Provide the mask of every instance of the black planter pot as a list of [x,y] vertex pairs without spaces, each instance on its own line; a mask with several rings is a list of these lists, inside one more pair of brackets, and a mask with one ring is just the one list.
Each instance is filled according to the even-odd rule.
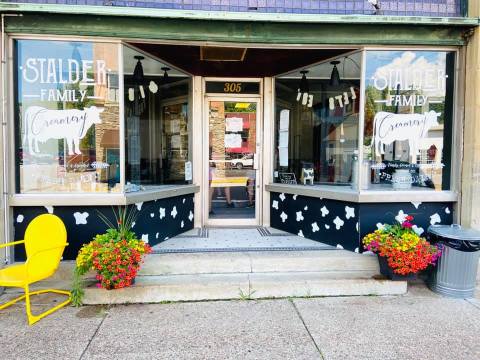
[[395,281],[405,281],[414,280],[418,277],[416,273],[411,273],[407,275],[403,275],[395,273],[393,269],[388,265],[388,259],[377,254],[378,260],[379,261],[380,273],[385,276],[389,279]]

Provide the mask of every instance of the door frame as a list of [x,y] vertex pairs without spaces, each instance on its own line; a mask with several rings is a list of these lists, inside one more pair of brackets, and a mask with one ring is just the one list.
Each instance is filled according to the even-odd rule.
[[[263,79],[259,78],[203,78],[202,90],[203,95],[202,130],[202,175],[203,179],[201,188],[202,212],[201,221],[203,226],[208,226],[219,227],[226,226],[230,227],[243,226],[258,226],[263,223],[263,159],[264,149],[262,145],[263,141]],[[209,101],[236,101],[238,100],[257,103],[256,126],[256,160],[257,164],[255,187],[255,218],[249,219],[209,219],[209,118]],[[232,94],[206,93],[206,81],[250,82],[259,82],[259,94]]]

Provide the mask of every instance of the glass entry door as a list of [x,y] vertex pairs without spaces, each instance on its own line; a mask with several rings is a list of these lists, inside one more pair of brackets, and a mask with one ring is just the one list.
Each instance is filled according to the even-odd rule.
[[218,99],[208,98],[207,102],[208,116],[208,180],[207,209],[208,213],[207,224],[224,226],[241,225],[258,225],[259,193],[259,168],[258,155],[259,143],[258,110],[259,104],[258,99],[249,100],[244,98],[236,99]]

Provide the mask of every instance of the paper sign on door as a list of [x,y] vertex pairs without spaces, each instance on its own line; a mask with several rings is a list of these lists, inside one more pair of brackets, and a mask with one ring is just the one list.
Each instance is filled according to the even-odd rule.
[[242,139],[240,134],[225,134],[225,141],[224,139],[225,144],[225,148],[240,148],[242,145]]
[[243,119],[238,117],[233,117],[229,118],[226,118],[226,131],[229,132],[239,132],[243,131]]

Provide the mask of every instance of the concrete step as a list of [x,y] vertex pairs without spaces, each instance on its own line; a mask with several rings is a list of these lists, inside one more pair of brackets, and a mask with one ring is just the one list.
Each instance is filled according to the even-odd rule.
[[275,272],[273,273],[250,273],[179,275],[141,276],[137,277],[136,282],[132,287],[111,291],[89,287],[85,291],[84,304],[114,304],[137,303],[154,303],[170,301],[190,301],[213,300],[273,298],[288,297],[336,296],[387,295],[396,295],[405,294],[407,290],[407,283],[402,281],[395,282],[360,275],[356,272],[298,272],[294,273]]
[[[139,275],[203,274],[214,273],[286,272],[309,271],[361,271],[366,275],[379,272],[376,256],[355,254],[341,250],[329,250],[326,251],[268,252],[216,253],[162,254],[152,254],[147,256]],[[58,270],[50,279],[55,280],[71,280],[75,263],[74,261],[62,261]],[[477,282],[480,283],[480,263],[477,274]]]
[[[160,254],[151,254],[147,256],[139,274],[147,276],[158,275],[203,274],[210,274],[217,273],[222,274],[235,273],[270,272],[339,271],[363,271],[367,274],[378,273],[378,262],[375,256],[361,255],[342,250],[327,250],[325,251],[295,251],[247,252],[182,253]],[[55,279],[70,279],[73,272],[74,261],[64,261],[55,275]]]

